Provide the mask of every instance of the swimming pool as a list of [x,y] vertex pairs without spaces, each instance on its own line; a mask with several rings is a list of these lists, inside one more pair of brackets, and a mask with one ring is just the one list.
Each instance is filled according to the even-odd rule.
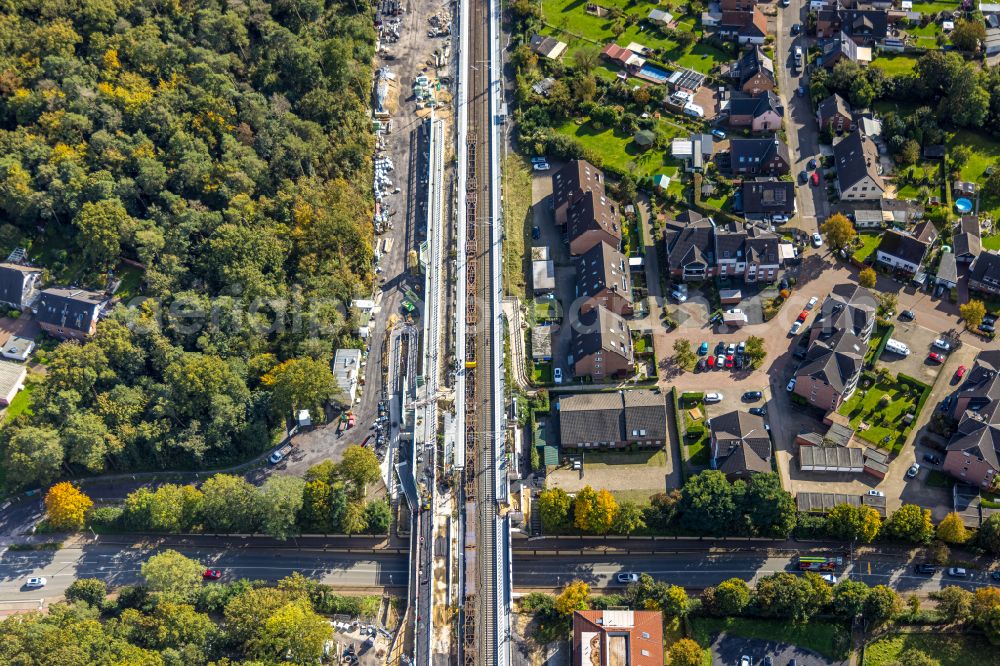
[[664,84],[668,79],[669,73],[665,71],[647,64],[644,64],[638,71],[636,75],[637,76],[658,84]]
[[958,212],[963,213],[969,213],[972,209],[972,203],[969,199],[965,198],[958,198],[955,202],[955,207]]

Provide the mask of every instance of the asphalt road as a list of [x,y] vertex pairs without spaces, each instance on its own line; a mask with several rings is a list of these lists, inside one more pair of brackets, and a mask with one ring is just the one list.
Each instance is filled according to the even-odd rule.
[[[697,590],[719,583],[730,578],[740,578],[751,583],[761,577],[784,571],[795,572],[794,557],[780,557],[756,556],[752,553],[710,554],[693,552],[672,555],[600,556],[594,555],[553,558],[528,558],[515,556],[513,575],[515,589],[522,590],[557,588],[575,579],[583,580],[595,588],[625,588],[614,580],[617,574],[625,572],[647,573],[655,579]],[[970,578],[960,579],[946,577],[941,570],[932,576],[914,574],[913,564],[897,561],[859,558],[837,573],[838,577],[847,576],[871,585],[888,584],[902,594],[915,593],[925,595],[949,585],[956,585],[972,590],[991,584],[988,572],[970,570]]]
[[[297,571],[305,576],[338,588],[405,588],[407,581],[406,556],[370,554],[360,559],[357,554],[268,549],[223,550],[204,548],[173,548],[209,567],[221,569],[223,581],[241,578],[276,581]],[[99,578],[114,587],[141,582],[140,567],[143,561],[165,548],[134,548],[115,545],[90,545],[50,551],[7,551],[0,555],[0,611],[23,601],[43,598],[49,602],[60,599],[68,586],[77,578]],[[41,590],[28,590],[23,587],[26,579],[33,576],[46,577],[47,585]]]

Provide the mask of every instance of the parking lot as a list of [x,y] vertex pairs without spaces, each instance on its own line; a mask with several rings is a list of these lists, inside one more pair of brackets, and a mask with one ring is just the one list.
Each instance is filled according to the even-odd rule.
[[932,351],[941,351],[932,347],[932,341],[941,336],[941,332],[928,330],[915,322],[905,322],[897,320],[895,329],[892,334],[892,339],[906,344],[911,352],[907,357],[888,350],[884,351],[879,360],[880,365],[884,366],[894,375],[901,373],[932,386],[940,373],[942,364],[928,360],[928,353]]
[[846,666],[850,661],[831,660],[808,650],[776,641],[767,641],[759,639],[749,639],[722,633],[716,637],[711,646],[713,665],[728,666],[739,664],[742,656],[749,656],[754,664],[763,663],[764,656],[770,656],[775,666],[784,666],[794,660],[797,666]]

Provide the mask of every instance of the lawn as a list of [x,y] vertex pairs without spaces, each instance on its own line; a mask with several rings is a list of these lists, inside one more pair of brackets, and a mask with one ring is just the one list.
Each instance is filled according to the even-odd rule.
[[644,465],[656,467],[667,466],[667,454],[665,448],[658,449],[643,449],[634,451],[622,450],[594,450],[585,452],[585,462],[587,467],[595,465]]
[[127,303],[131,299],[140,295],[140,288],[143,275],[143,270],[138,267],[122,263],[117,270],[117,274],[121,282],[115,295]]
[[707,648],[711,643],[712,637],[722,632],[745,638],[777,641],[807,649],[834,660],[842,660],[848,657],[850,646],[849,632],[845,626],[832,622],[813,622],[803,625],[795,625],[787,622],[747,618],[720,618],[694,617],[690,620],[694,641]]
[[513,153],[505,159],[502,175],[503,179],[505,228],[503,277],[507,293],[518,298],[523,302],[526,288],[525,282],[526,272],[529,268],[525,256],[525,247],[530,245],[529,237],[531,224],[530,216],[532,189],[532,172],[526,158]]
[[953,0],[937,1],[932,1],[926,2],[914,2],[912,10],[924,14],[936,14],[944,11],[951,12],[959,8],[960,3]]
[[26,412],[30,415],[31,413],[30,406],[32,401],[31,397],[34,386],[34,383],[26,382],[24,388],[17,393],[6,410],[4,418],[8,420],[14,418],[20,414]]
[[[903,417],[907,413],[916,411],[916,398],[910,397],[909,387],[898,383],[888,383],[880,382],[865,391],[860,385],[854,394],[837,412],[849,418],[851,427],[856,429],[859,437],[877,446],[895,451],[899,449],[905,441],[906,437]],[[881,398],[886,395],[890,398],[887,405],[880,405]],[[863,430],[859,427],[862,422],[870,426]]]
[[968,635],[933,633],[895,634],[881,638],[866,646],[863,666],[886,666],[896,662],[900,654],[909,649],[916,649],[924,652],[944,666],[967,666],[971,664],[987,664],[996,662],[996,649],[981,637]]
[[989,250],[1000,251],[1000,234],[995,234],[982,238],[982,247]]
[[694,70],[704,74],[709,74],[716,65],[727,63],[733,59],[730,55],[709,44],[698,42],[686,53],[676,53],[668,54],[669,61],[679,66]]
[[[677,163],[667,152],[654,149],[640,150],[633,140],[633,135],[614,129],[598,128],[589,120],[581,124],[571,120],[564,123],[556,129],[559,133],[573,137],[586,149],[598,157],[604,166],[632,172],[636,178],[649,177],[661,172],[670,174],[669,167],[677,168]],[[690,134],[684,128],[661,119],[658,123],[671,138]]]
[[917,59],[906,55],[887,55],[879,57],[873,61],[872,65],[880,68],[889,76],[908,74],[912,72],[917,62]]
[[862,246],[855,251],[852,256],[854,260],[858,261],[863,263],[870,255],[874,253],[881,240],[881,234],[859,234],[858,237],[862,242]]
[[[617,21],[626,29],[616,37],[613,30],[616,22],[610,16],[600,17],[585,12],[586,3],[575,0],[541,0],[541,4],[544,22],[562,33],[570,33],[565,37],[578,36],[601,45],[613,42],[623,46],[634,41],[650,48],[670,51],[678,47],[677,43],[643,20],[637,22],[630,26],[624,26],[624,16]],[[629,0],[605,0],[600,5],[611,10],[616,7],[625,11],[627,7],[633,11],[628,11],[644,20],[654,5],[642,5],[637,8],[629,6]]]
[[557,299],[540,297],[534,300],[534,317],[536,322],[541,323],[561,320],[561,308]]
[[[986,178],[985,169],[1000,160],[1000,142],[984,134],[966,130],[962,130],[954,134],[948,146],[965,145],[971,150],[971,155],[968,161],[960,170],[961,178],[981,185],[985,183]],[[981,199],[980,206],[981,211],[990,211],[995,220],[1000,214],[1000,198],[990,197],[984,194]],[[1000,244],[1000,240],[995,241]]]
[[[710,454],[709,447],[711,432],[706,423],[705,414],[705,406],[703,400],[686,400],[682,397],[679,401],[686,433],[693,427],[702,427],[702,432],[696,437],[685,436],[683,440],[684,450],[684,456],[691,465],[698,466],[707,466],[710,461]],[[691,417],[689,410],[694,408],[700,409],[702,418],[696,419]]]
[[535,362],[533,366],[530,379],[533,384],[538,385],[546,385],[552,383],[552,367],[550,362]]

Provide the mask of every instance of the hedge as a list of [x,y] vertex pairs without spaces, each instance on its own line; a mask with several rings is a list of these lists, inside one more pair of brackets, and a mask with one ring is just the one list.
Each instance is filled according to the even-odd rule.
[[[921,391],[921,395],[916,403],[914,423],[916,422],[916,416],[919,415],[923,407],[930,395],[932,387],[916,379],[902,373],[897,374],[897,383],[906,384]],[[913,426],[912,423],[905,431],[909,431]]]
[[883,352],[888,341],[894,331],[895,325],[890,323],[887,328],[878,347],[877,347],[868,367],[873,368]]

